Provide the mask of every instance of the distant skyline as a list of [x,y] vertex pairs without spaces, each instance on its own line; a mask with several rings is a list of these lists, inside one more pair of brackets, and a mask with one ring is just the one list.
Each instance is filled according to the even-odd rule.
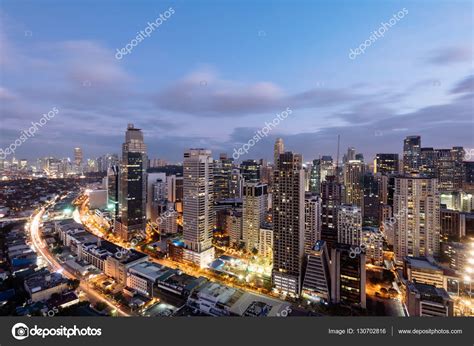
[[[274,140],[279,136],[284,139],[286,149],[302,153],[305,162],[323,155],[336,155],[337,135],[341,135],[340,158],[351,145],[370,162],[376,152],[402,153],[403,139],[408,135],[420,135],[424,146],[440,148],[459,146],[474,148],[474,92],[473,5],[471,1],[252,1],[229,2],[205,1],[84,1],[73,3],[61,1],[23,1],[3,0],[0,7],[0,148],[7,147],[44,114],[56,107],[60,111],[17,150],[14,157],[32,159],[42,156],[73,157],[73,147],[82,147],[85,158],[92,158],[108,153],[120,153],[128,122],[143,130],[149,157],[181,162],[185,148],[203,147],[212,150],[215,159],[222,151],[229,155],[253,137],[255,133],[288,107],[293,113],[239,159],[264,158],[272,161]],[[175,12],[129,53],[117,60],[116,53],[170,7]],[[349,59],[349,53],[370,37],[374,31],[404,8],[408,13],[355,59]]]

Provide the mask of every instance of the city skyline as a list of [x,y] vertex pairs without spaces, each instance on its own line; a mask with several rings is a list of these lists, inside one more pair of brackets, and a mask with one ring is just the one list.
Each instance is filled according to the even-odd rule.
[[[46,24],[46,11],[34,3],[17,4],[6,1],[0,13],[3,24],[0,29],[2,82],[0,88],[2,123],[0,146],[4,150],[25,130],[56,106],[59,112],[18,148],[11,157],[32,159],[42,156],[72,157],[73,148],[80,147],[87,158],[118,152],[126,123],[133,123],[144,132],[150,158],[158,157],[173,162],[180,162],[187,148],[204,147],[212,150],[214,157],[225,151],[230,157],[233,151],[249,141],[259,129],[289,107],[293,112],[239,159],[271,158],[275,138],[282,137],[290,149],[302,154],[305,162],[326,154],[336,157],[337,136],[341,135],[341,152],[352,145],[370,161],[377,153],[402,153],[401,141],[408,135],[421,135],[424,147],[450,148],[454,146],[474,147],[472,136],[472,108],[473,88],[470,4],[466,2],[442,3],[425,15],[429,5],[421,2],[381,4],[366,0],[343,10],[336,4],[317,5],[317,11],[283,3],[269,5],[264,2],[252,6],[250,12],[245,4],[220,5],[208,2],[160,4],[134,7],[128,4],[114,4],[115,12],[106,4],[95,5],[96,11],[87,11],[87,3],[69,7],[52,0],[56,22]],[[116,53],[156,18],[171,7],[175,11],[128,54],[117,60]],[[394,15],[405,8],[407,14],[354,60],[348,54]],[[280,19],[293,16],[292,26],[279,26]],[[358,21],[350,20],[355,12]]]

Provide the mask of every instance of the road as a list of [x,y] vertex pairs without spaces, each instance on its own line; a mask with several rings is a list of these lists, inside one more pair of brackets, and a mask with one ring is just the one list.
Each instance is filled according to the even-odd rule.
[[[52,270],[60,272],[66,277],[70,279],[80,279],[63,267],[50,251],[41,238],[40,232],[39,230],[42,216],[45,210],[43,209],[35,215],[30,224],[30,234],[33,246],[36,250],[48,263]],[[81,280],[80,285],[81,290],[93,301],[99,301],[105,303],[111,308],[116,310],[121,316],[129,316],[131,315],[124,311],[112,301],[94,290]]]

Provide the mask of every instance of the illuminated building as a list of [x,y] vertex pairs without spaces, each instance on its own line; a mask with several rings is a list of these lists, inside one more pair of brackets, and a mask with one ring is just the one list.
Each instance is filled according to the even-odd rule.
[[231,197],[230,194],[230,189],[231,177],[233,166],[233,158],[227,158],[226,154],[221,154],[219,160],[214,161],[214,192],[216,201],[223,199],[227,199]]
[[212,245],[212,234],[214,227],[215,220],[213,206],[213,194],[214,190],[213,185],[213,161],[210,150],[200,149],[189,149],[184,153],[183,172],[183,234],[185,246],[184,253],[184,259],[201,267],[205,267],[214,260],[214,248]]
[[383,252],[383,245],[384,241],[383,236],[378,227],[362,227],[362,239],[361,244],[364,244],[364,249],[367,261],[372,263],[376,265],[383,265],[383,259],[384,261]]
[[443,269],[437,266],[434,261],[432,257],[427,258],[423,257],[406,257],[403,264],[404,276],[406,278],[410,281],[415,282],[426,284],[433,285],[440,288],[445,288],[446,284],[444,278]]
[[344,175],[345,197],[345,203],[355,205],[363,209],[363,178],[365,171],[365,166],[363,162],[359,160],[349,160],[344,166]]
[[425,317],[452,317],[454,314],[454,302],[449,296],[445,289],[436,287],[432,285],[420,283],[415,283],[409,282],[407,285],[405,302],[409,316],[412,317],[418,316]]
[[421,144],[421,136],[407,136],[404,141],[403,152],[403,170],[405,173],[418,172],[420,164]]
[[366,261],[364,252],[355,255],[350,251],[354,248],[350,245],[344,244],[338,244],[332,249],[331,262],[331,298],[333,303],[342,303],[346,305],[357,305],[366,309],[366,294],[365,290],[366,282],[366,271],[365,267]]
[[331,302],[331,287],[330,264],[330,259],[327,247],[324,241],[319,240],[314,245],[312,249],[307,253],[307,264],[302,289],[302,295],[307,298],[314,300],[322,300],[327,302]]
[[338,207],[337,214],[337,223],[338,243],[353,245],[358,246],[361,244],[362,218],[361,210],[359,207],[352,205],[342,205]]
[[109,210],[113,210],[114,219],[118,219],[119,215],[119,178],[120,180],[119,173],[119,166],[113,165],[108,169],[107,178],[107,186],[108,204],[107,206]]
[[299,295],[301,290],[303,255],[304,257],[304,173],[302,167],[302,156],[291,152],[287,152],[279,156],[274,174],[273,199],[274,253],[272,278],[274,287],[281,292],[293,295]]
[[260,163],[256,160],[244,160],[240,165],[240,171],[244,182],[255,183],[260,182]]
[[273,239],[273,224],[263,223],[260,228],[259,245],[259,255],[263,257],[271,258],[273,255],[273,250],[274,246]]
[[337,243],[337,209],[342,203],[344,191],[343,185],[338,182],[335,176],[327,176],[325,181],[321,185],[322,214],[321,215],[322,222],[321,239],[326,242],[328,249],[331,249],[333,244]]
[[245,244],[247,251],[254,251],[254,249],[258,250],[260,230],[260,226],[264,219],[268,205],[268,200],[267,185],[265,184],[245,182],[243,190],[243,215],[242,213],[243,221],[243,241]]
[[278,160],[280,155],[284,153],[284,143],[282,138],[277,138],[274,145],[274,167],[277,167],[278,165]]
[[374,173],[380,173],[384,175],[391,175],[399,173],[399,158],[398,154],[378,153],[375,158],[374,163]]
[[466,235],[466,214],[462,212],[443,208],[440,212],[441,234],[442,238],[448,238],[452,240],[459,240]]
[[75,148],[74,149],[74,165],[75,171],[77,174],[81,174],[82,173],[83,157],[83,153],[81,148],[77,147]]
[[324,182],[327,176],[334,175],[334,170],[333,161],[331,156],[323,156],[319,159],[313,160],[313,165],[311,171],[310,179],[309,184],[309,190],[317,194],[320,194],[321,187],[321,183]]
[[122,157],[120,175],[120,191],[119,195],[120,205],[120,219],[115,224],[115,231],[123,240],[129,241],[136,232],[144,232],[146,225],[146,190],[147,186],[146,181],[147,158],[146,153],[146,146],[143,139],[143,132],[139,129],[135,128],[133,124],[129,124],[126,133],[125,140],[122,147]]
[[309,253],[314,247],[317,241],[321,239],[321,230],[322,226],[321,213],[321,198],[318,196],[308,191],[305,195],[305,221],[304,240],[304,244],[305,254]]
[[437,179],[424,178],[413,176],[405,176],[395,178],[395,183],[394,206],[393,213],[396,220],[394,231],[394,250],[397,262],[401,262],[405,256],[435,256],[439,254],[440,244],[440,197],[438,192]]

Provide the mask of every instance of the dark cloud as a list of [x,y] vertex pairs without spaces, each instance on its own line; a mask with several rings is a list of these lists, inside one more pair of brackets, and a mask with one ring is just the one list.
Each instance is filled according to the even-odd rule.
[[466,47],[447,47],[431,51],[429,55],[426,60],[429,63],[437,65],[443,65],[462,62],[468,61],[472,60],[472,52],[470,48]]
[[470,75],[458,83],[457,83],[453,89],[451,89],[451,93],[456,94],[465,93],[469,93],[473,94],[474,92],[474,75]]

